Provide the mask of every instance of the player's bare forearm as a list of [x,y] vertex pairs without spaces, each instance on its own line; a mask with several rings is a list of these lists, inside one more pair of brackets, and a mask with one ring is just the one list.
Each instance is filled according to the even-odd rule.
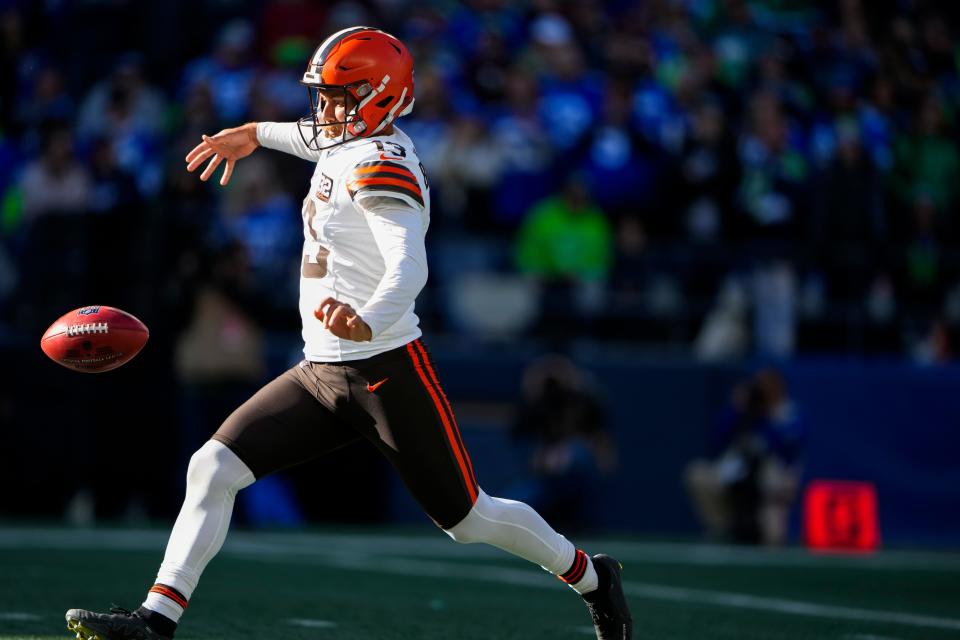
[[213,136],[202,135],[202,142],[189,152],[185,159],[187,163],[187,170],[193,172],[206,160],[211,159],[199,178],[203,181],[207,181],[219,165],[226,159],[225,168],[220,180],[221,186],[225,186],[231,178],[236,161],[249,155],[260,146],[257,137],[257,123],[251,122],[237,127],[223,130]]

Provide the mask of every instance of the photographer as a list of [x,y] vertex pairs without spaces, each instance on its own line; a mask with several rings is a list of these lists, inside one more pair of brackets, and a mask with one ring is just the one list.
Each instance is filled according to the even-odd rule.
[[710,538],[741,543],[762,543],[768,545],[781,545],[786,541],[789,510],[796,496],[800,480],[803,427],[781,374],[774,369],[765,369],[756,373],[734,389],[730,404],[721,415],[710,434],[709,458],[695,460],[685,467],[684,479],[696,512]]

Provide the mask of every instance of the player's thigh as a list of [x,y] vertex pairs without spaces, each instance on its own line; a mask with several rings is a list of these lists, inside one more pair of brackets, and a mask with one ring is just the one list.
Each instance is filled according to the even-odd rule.
[[278,470],[308,461],[358,439],[359,435],[316,398],[307,387],[300,367],[294,367],[264,386],[227,418],[212,437],[232,449],[258,478]]
[[[354,388],[354,395],[362,398],[375,422],[376,432],[373,436],[375,443],[391,462],[414,497],[437,524],[445,528],[452,527],[465,517],[477,499],[478,489],[470,458],[463,442],[451,407],[442,388],[431,358],[422,343],[417,340],[385,360],[376,361],[359,369],[360,378]],[[386,380],[371,392],[367,386]]]

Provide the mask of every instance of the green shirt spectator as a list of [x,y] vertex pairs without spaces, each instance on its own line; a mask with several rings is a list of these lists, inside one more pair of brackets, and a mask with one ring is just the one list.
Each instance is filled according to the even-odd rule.
[[567,277],[585,280],[597,280],[605,278],[609,272],[612,260],[612,231],[604,213],[589,200],[583,185],[572,183],[559,195],[550,197],[537,203],[528,213],[521,226],[516,247],[517,264],[522,272],[550,279]]
[[893,189],[904,205],[911,206],[920,198],[929,199],[937,211],[944,212],[956,201],[960,184],[960,157],[954,145],[944,131],[945,126],[941,105],[934,96],[926,100],[919,113],[917,134],[911,137],[903,136],[898,140],[895,149],[895,172],[893,176]]

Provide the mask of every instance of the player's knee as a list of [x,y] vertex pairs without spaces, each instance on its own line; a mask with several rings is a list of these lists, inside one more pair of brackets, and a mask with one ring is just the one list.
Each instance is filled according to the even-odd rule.
[[490,510],[490,498],[481,491],[474,505],[465,517],[454,526],[444,530],[454,541],[464,544],[486,542],[489,537],[489,521],[484,516],[484,512]]
[[187,483],[188,491],[199,491],[205,493],[229,491],[234,491],[249,485],[253,480],[252,475],[244,463],[227,447],[218,441],[210,440],[194,453],[190,460],[187,472]]
[[478,527],[476,525],[477,515],[471,510],[465,518],[456,525],[448,529],[444,529],[445,533],[458,543],[465,544],[480,542]]

